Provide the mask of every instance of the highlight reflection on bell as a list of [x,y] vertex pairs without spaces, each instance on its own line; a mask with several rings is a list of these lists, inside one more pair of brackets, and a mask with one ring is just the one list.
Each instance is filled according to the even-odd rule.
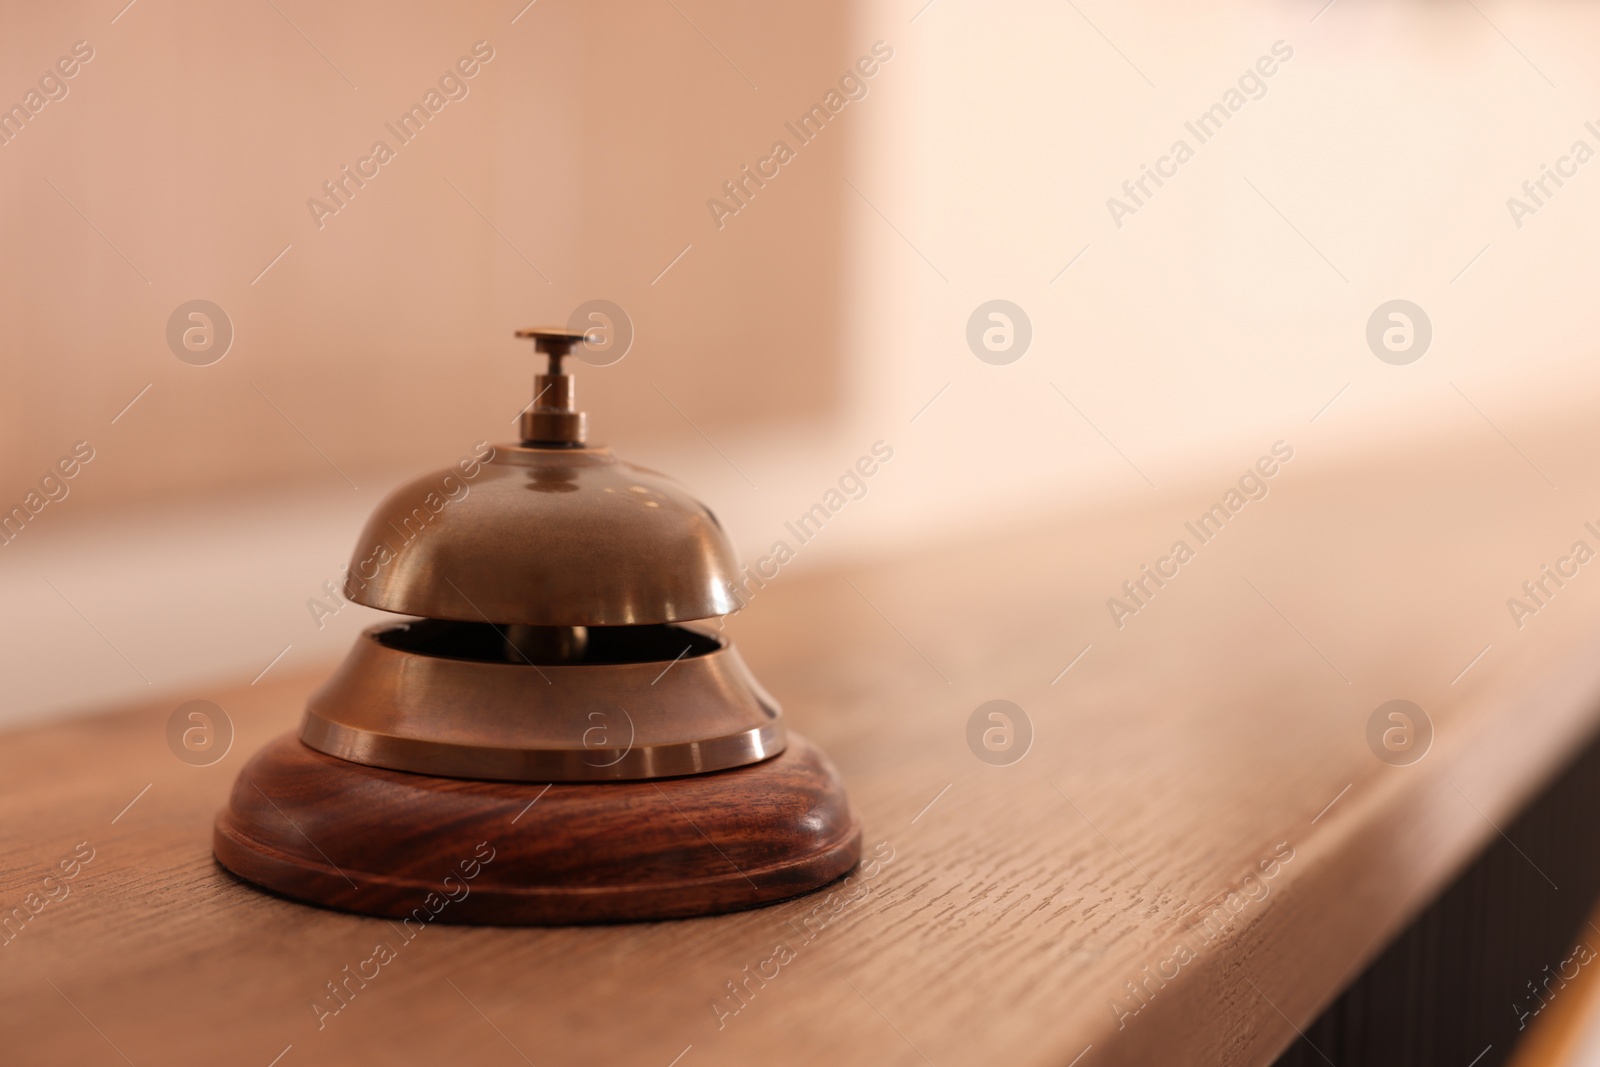
[[505,652],[508,662],[525,661],[529,663],[552,662],[576,662],[581,660],[587,647],[588,636],[587,627],[580,626],[560,627],[537,627],[520,624],[511,624],[505,628]]
[[697,623],[735,611],[736,559],[714,515],[671,480],[585,443],[587,423],[562,362],[585,337],[560,328],[518,331],[550,359],[521,418],[521,443],[496,448],[446,508],[423,505],[442,481],[436,473],[404,485],[381,503],[358,540],[345,594],[355,602],[415,618],[366,630],[345,662],[309,700],[299,736],[279,738],[249,761],[215,824],[217,860],[241,877],[291,897],[372,915],[411,916],[463,857],[477,856],[470,892],[437,916],[446,921],[536,924],[666,918],[741,909],[807,892],[847,872],[858,860],[862,831],[834,770],[817,748],[785,730],[779,706],[752,677],[730,642]]

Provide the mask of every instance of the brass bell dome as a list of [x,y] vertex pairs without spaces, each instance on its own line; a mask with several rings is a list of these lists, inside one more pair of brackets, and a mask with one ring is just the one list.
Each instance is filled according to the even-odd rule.
[[607,447],[585,447],[583,414],[573,411],[572,379],[559,371],[561,359],[582,335],[559,330],[525,330],[551,358],[551,372],[536,379],[536,403],[523,415],[523,445],[497,448],[471,478],[452,467],[403,485],[382,501],[363,531],[348,573],[346,596],[358,603],[381,610],[434,619],[540,626],[618,626],[671,623],[722,616],[735,611],[738,564],[714,514],[667,476],[618,460]]

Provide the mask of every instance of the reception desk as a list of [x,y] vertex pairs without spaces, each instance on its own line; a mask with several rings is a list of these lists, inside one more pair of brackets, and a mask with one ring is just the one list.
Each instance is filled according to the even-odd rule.
[[[1336,465],[1291,445],[1241,457],[1239,474],[1190,494],[1154,491],[1115,516],[1044,523],[980,543],[945,544],[828,573],[779,574],[732,624],[746,658],[799,730],[830,752],[867,827],[862,867],[818,894],[727,917],[604,928],[500,929],[401,924],[320,910],[261,893],[227,875],[210,857],[212,821],[245,758],[272,737],[295,729],[306,697],[327,672],[195,694],[10,733],[0,743],[1,1032],[7,1063],[325,1064],[402,1063],[715,1065],[748,1063],[1109,1065],[1113,1064],[1500,1063],[1563,987],[1547,978],[1571,971],[1600,879],[1596,737],[1600,719],[1600,515],[1597,433],[1585,427],[1510,443],[1481,423],[1432,451],[1386,450]],[[214,700],[236,729],[229,755],[206,767],[181,762],[168,747],[167,718],[188,697]]]

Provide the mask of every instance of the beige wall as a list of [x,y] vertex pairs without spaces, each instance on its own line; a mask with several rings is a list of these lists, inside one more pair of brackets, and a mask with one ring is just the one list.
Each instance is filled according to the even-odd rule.
[[[755,8],[708,0],[592,4],[539,0],[512,23],[518,3],[410,10],[275,2],[358,86],[356,91],[272,6],[139,3],[111,24],[118,5],[31,8],[0,37],[0,101],[16,98],[75,40],[89,38],[97,56],[0,157],[0,506],[15,500],[79,438],[98,448],[70,497],[0,553],[0,667],[15,716],[46,714],[153,691],[187,697],[252,676],[287,648],[278,670],[305,669],[341,655],[364,617],[352,608],[318,631],[304,604],[345,561],[356,530],[387,484],[509,432],[533,367],[509,332],[604,296],[631,310],[640,339],[622,364],[579,372],[596,436],[681,479],[714,508],[752,562],[877,439],[896,457],[791,567],[798,570],[1080,511],[1168,507],[1173,494],[1216,492],[1279,438],[1293,444],[1295,478],[1402,449],[1491,440],[1506,471],[1547,494],[1590,455],[1539,451],[1539,423],[1591,419],[1600,385],[1591,337],[1600,215],[1600,160],[1588,163],[1519,228],[1505,202],[1582,137],[1600,151],[1600,72],[1590,59],[1600,11],[1563,0],[1524,4],[1245,2],[1217,5],[872,0]],[[479,38],[497,51],[470,89],[319,232],[304,203]],[[895,51],[858,100],[719,231],[705,203],[880,39]],[[1118,228],[1105,203],[1280,40],[1295,54],[1195,157]],[[186,367],[165,348],[164,321],[179,302],[204,295],[227,307],[239,331],[234,350],[215,367]],[[1363,338],[1368,315],[1393,297],[1419,302],[1434,320],[1432,349],[1409,367],[1380,362]],[[1033,347],[1007,367],[979,362],[963,338],[973,308],[1000,296],[1032,317]],[[259,386],[362,488],[357,493],[260,397]],[[153,388],[118,424],[108,422],[147,382]]]
[[[722,446],[776,433],[809,455],[835,436],[886,435],[945,384],[953,388],[918,426],[928,463],[981,497],[993,480],[1054,487],[1031,506],[1055,506],[1144,485],[1105,444],[1102,431],[1160,486],[1300,427],[1339,390],[1339,450],[1482,425],[1467,396],[1498,424],[1584,406],[1600,391],[1586,338],[1600,163],[1591,163],[1522,228],[1509,219],[1505,200],[1582,136],[1600,85],[1581,43],[1600,30],[1600,14],[1555,1],[1492,12],[1441,4],[1157,6],[844,2],[757,10],[726,3],[539,3],[522,12],[487,3],[411,11],[288,4],[270,5],[136,4],[122,14],[76,5],[30,9],[0,41],[0,100],[15,98],[77,39],[89,39],[97,56],[0,156],[0,500],[14,500],[78,438],[96,443],[98,465],[76,487],[83,509],[224,485],[344,483],[256,389],[358,482],[449,458],[482,435],[496,436],[525,397],[532,358],[507,336],[516,325],[558,319],[584,298],[609,297],[633,312],[639,341],[622,365],[583,372],[580,389],[598,435],[637,453]],[[720,231],[705,203],[880,38],[896,50],[859,101]],[[497,57],[346,209],[316,229],[304,203],[479,38]],[[1105,205],[1278,40],[1295,50],[1256,99],[1121,228]],[[1369,311],[1394,296],[1419,301],[1435,320],[1433,352],[1408,369],[1379,364],[1361,339]],[[970,309],[995,295],[1018,301],[1033,316],[1035,348],[1011,368],[979,364],[961,338]],[[215,367],[189,368],[166,351],[167,314],[196,295],[222,303],[238,328],[233,352]],[[1031,464],[987,462],[989,442],[1034,457]],[[115,428],[108,420],[149,382],[153,388]],[[1064,406],[1058,386],[1100,430]]]
[[[711,435],[755,421],[816,419],[837,404],[843,137],[824,138],[780,177],[783,210],[748,210],[719,233],[704,204],[724,180],[765,152],[786,113],[802,111],[849,60],[838,1],[759,16],[733,3],[672,4],[538,2],[513,23],[517,5],[320,5],[272,4],[138,3],[112,23],[118,5],[45,5],[14,14],[0,43],[0,99],[16,98],[77,40],[88,40],[94,56],[0,154],[0,245],[0,501],[16,500],[74,440],[91,440],[98,458],[77,486],[81,508],[264,482],[340,483],[339,476],[263,398],[263,392],[347,475],[447,460],[482,436],[503,437],[528,392],[532,353],[509,336],[515,327],[561,321],[584,299],[609,298],[632,314],[638,341],[622,365],[584,372],[580,387],[598,436],[618,442],[699,438],[662,394]],[[169,352],[163,335],[172,309],[195,296],[221,304],[236,327],[232,351],[214,367],[188,367]],[[481,39],[494,55],[410,145],[384,130]],[[315,223],[305,202],[382,137],[397,153],[337,214]],[[109,420],[149,382],[153,388],[114,428]],[[651,282],[685,246],[693,246],[666,276]],[[754,90],[716,49],[758,80]]]

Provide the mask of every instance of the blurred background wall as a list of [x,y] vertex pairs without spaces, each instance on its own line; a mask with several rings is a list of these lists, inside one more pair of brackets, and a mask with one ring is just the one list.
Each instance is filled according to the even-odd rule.
[[[0,104],[18,104],[0,161],[0,507],[18,505],[80,440],[94,456],[0,553],[0,721],[18,721],[124,699],[171,696],[334,660],[374,614],[351,606],[319,627],[305,603],[340,571],[362,518],[399,479],[510,437],[534,364],[514,328],[559,321],[593,298],[624,308],[636,338],[620,363],[578,369],[594,438],[678,476],[717,510],[751,560],[879,439],[896,457],[795,564],[796,571],[1089,509],[1139,507],[1239,471],[1279,438],[1325,465],[1482,434],[1517,440],[1543,421],[1586,417],[1600,388],[1583,321],[1595,280],[1600,161],[1568,162],[1579,140],[1600,151],[1600,96],[1590,52],[1600,14],[1576,3],[1113,4],[858,0],[758,8],[712,0],[406,6],[267,0],[229,5],[117,0],[19,9],[0,38]],[[1434,336],[1425,357],[1402,367],[1375,359],[1365,335],[1374,308],[1396,298],[1425,308]],[[169,348],[168,318],[193,298],[221,306],[235,335],[221,361],[194,367]],[[992,298],[1020,306],[1033,336],[1022,357],[998,366],[968,345],[968,318]],[[443,103],[408,143],[388,130],[432,89]],[[808,142],[790,128],[833,91],[836,109]],[[382,139],[394,155],[359,187],[345,177]],[[1204,141],[1186,125],[1234,98],[1240,105]],[[1530,475],[1554,480],[1573,457],[1529,455]],[[1535,200],[1522,189],[1547,167],[1571,170]],[[743,172],[778,166],[759,188]],[[1193,158],[1163,164],[1183,139]]]

